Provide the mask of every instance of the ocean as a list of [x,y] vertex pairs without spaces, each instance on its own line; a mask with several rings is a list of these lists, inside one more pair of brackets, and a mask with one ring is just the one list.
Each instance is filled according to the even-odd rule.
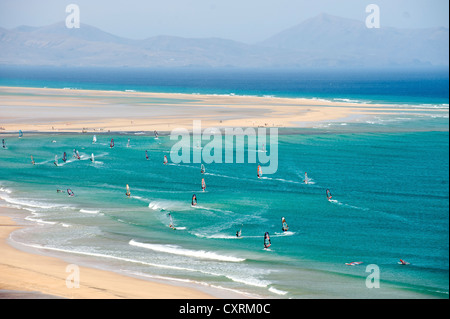
[[[198,163],[173,163],[170,159],[171,149],[175,142],[163,131],[156,140],[151,129],[147,132],[100,133],[93,144],[93,134],[39,133],[25,132],[20,139],[17,133],[0,133],[7,146],[0,150],[0,205],[21,209],[20,217],[34,226],[13,232],[10,240],[16,244],[71,259],[75,263],[86,264],[134,276],[165,282],[214,289],[224,294],[231,292],[257,298],[449,298],[449,190],[448,71],[386,72],[334,72],[173,70],[166,72],[159,70],[50,70],[1,67],[0,85],[112,90],[297,97],[335,101],[351,101],[362,105],[381,102],[417,108],[417,112],[406,111],[400,115],[380,114],[354,121],[344,119],[318,124],[314,127],[278,130],[278,171],[274,174],[257,177],[257,163],[205,163],[206,172],[202,174]],[[270,234],[272,246],[264,250],[263,241],[266,231]],[[281,217],[286,219],[289,229],[286,233],[281,230]],[[191,153],[201,152],[201,146],[191,145]],[[193,207],[190,202],[194,193],[199,203]],[[80,152],[80,160],[72,156],[74,148]],[[131,197],[125,195],[127,183],[130,187]],[[327,188],[333,193],[330,201],[326,196]],[[201,179],[206,181],[206,190],[202,192]],[[163,165],[164,154],[169,158],[169,164]],[[176,230],[169,228],[171,215]],[[65,151],[69,159],[64,163],[62,157]],[[407,261],[408,265],[398,265],[400,259]],[[68,188],[74,192],[73,197],[67,195]],[[363,262],[357,265],[346,265],[352,262]],[[110,139],[116,142],[110,149]],[[54,166],[55,154],[59,165]],[[89,159],[93,152],[95,161]]]

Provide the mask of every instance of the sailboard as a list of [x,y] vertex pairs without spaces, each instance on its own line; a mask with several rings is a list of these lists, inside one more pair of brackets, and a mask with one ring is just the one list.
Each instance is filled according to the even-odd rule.
[[241,237],[242,233],[242,227],[237,231],[236,232],[236,237]]
[[164,159],[163,163],[166,165],[168,162],[167,156],[165,155],[164,154]]
[[128,141],[126,147],[129,148],[130,146],[130,138],[128,138]]
[[192,206],[196,206],[197,204],[197,199],[195,194],[193,194],[191,204]]
[[35,162],[33,157],[31,154],[31,162],[34,166],[35,164]]
[[78,151],[76,151],[76,157],[79,161],[81,158]]
[[202,178],[202,190],[205,191],[206,189],[206,184],[204,178]]
[[23,135],[23,134],[22,130],[19,130],[19,137],[20,139]]
[[155,129],[154,133],[155,139],[158,139],[158,133]]
[[307,171],[306,173],[305,171],[305,175],[304,182],[306,184],[308,184],[309,179],[308,181]]
[[289,230],[289,226],[288,226],[286,221],[284,217],[282,217],[282,231],[285,232]]
[[271,242],[270,237],[268,232],[266,232],[264,236],[264,248],[267,249],[271,246]]
[[130,192],[130,189],[128,184],[126,184],[126,194],[129,198],[131,194]]
[[93,139],[92,143],[95,144],[97,142],[97,138],[95,134],[93,137]]
[[206,171],[205,167],[202,163],[201,165],[201,174],[204,174]]
[[262,169],[260,165],[258,165],[257,172],[258,179],[259,178],[263,177],[262,176]]
[[403,265],[409,265],[410,263],[405,261],[401,259],[400,260],[398,263],[398,264]]
[[326,195],[328,200],[331,200],[332,196],[332,195],[329,189],[326,190]]
[[147,150],[145,152],[145,156],[148,161],[149,159],[149,158]]
[[67,160],[67,155],[65,151],[63,154],[63,159],[62,157],[63,162],[66,162]]
[[73,191],[71,189],[67,189],[67,192],[69,196],[73,197],[74,195]]
[[173,224],[173,219],[170,213],[168,214],[169,218],[169,227],[175,230],[176,230],[176,229]]
[[361,264],[364,262],[360,261],[357,261],[359,262],[354,262],[346,263],[344,264],[352,266]]
[[54,165],[57,166],[58,166],[58,157],[59,156],[55,155]]
[[113,148],[114,146],[114,139],[111,139],[110,146],[110,148]]
[[91,155],[90,159],[92,163],[95,163],[95,160],[94,153],[91,153]]
[[2,139],[2,145],[5,150],[6,148],[6,144],[4,139]]

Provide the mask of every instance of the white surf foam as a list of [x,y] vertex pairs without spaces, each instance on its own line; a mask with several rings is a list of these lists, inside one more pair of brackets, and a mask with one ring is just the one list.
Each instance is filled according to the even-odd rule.
[[130,240],[129,244],[133,246],[149,249],[154,251],[184,256],[198,258],[209,259],[221,261],[234,262],[240,262],[245,261],[245,259],[236,257],[230,256],[221,255],[216,253],[202,250],[196,250],[186,249],[179,246],[173,245],[151,244],[138,242],[134,240]]

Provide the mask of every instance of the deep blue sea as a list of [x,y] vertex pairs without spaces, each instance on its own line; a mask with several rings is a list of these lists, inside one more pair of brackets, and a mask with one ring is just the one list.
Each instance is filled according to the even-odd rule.
[[[92,143],[93,134],[41,134],[26,132],[20,139],[17,132],[0,132],[7,146],[0,149],[0,205],[22,209],[19,217],[36,226],[14,232],[11,238],[13,242],[54,254],[61,254],[77,263],[85,263],[131,275],[166,282],[241,293],[245,296],[268,298],[449,298],[449,146],[448,71],[432,70],[408,71],[333,71],[165,70],[97,70],[0,67],[0,86],[20,86],[82,89],[297,97],[335,101],[351,101],[364,104],[381,102],[417,108],[417,112],[378,115],[360,122],[335,121],[308,128],[278,129],[278,172],[257,178],[257,164],[247,162],[239,164],[214,163],[206,164],[206,172],[202,174],[198,163],[173,163],[170,159],[173,143],[165,131],[156,140],[152,132],[107,133],[97,134],[97,143]],[[369,288],[374,268],[378,269],[379,288]],[[268,249],[263,248],[264,232],[270,233],[272,246]],[[290,231],[281,231],[281,217],[286,219]],[[191,153],[200,152],[204,146],[191,144]],[[190,206],[193,193],[197,196],[198,206]],[[71,156],[75,148],[80,152],[80,159]],[[329,201],[325,193],[328,188],[334,196]],[[201,190],[201,179],[206,181],[206,191]],[[130,198],[125,195],[127,183],[131,191]],[[61,160],[64,152],[69,156],[65,163]],[[176,231],[169,227],[171,215]],[[67,196],[67,189],[71,189],[76,196]],[[168,156],[169,164],[163,165],[164,155]],[[400,259],[407,261],[408,265],[398,265]],[[112,137],[115,142],[114,148],[109,148]],[[243,231],[240,238],[235,235],[238,230]],[[268,143],[265,151],[270,154],[271,149]],[[303,182],[306,171],[309,183]],[[345,263],[363,262],[353,266]],[[55,154],[59,165],[54,166]],[[95,153],[95,162],[89,159]]]

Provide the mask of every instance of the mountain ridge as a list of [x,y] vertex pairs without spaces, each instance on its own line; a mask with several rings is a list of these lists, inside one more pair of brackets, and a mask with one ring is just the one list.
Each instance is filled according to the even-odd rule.
[[67,29],[63,21],[41,27],[20,26],[9,30],[0,27],[0,64],[11,65],[85,66],[138,67],[181,67],[192,66],[213,67],[286,68],[343,67],[448,66],[448,29],[443,27],[422,29],[401,29],[389,27],[382,27],[378,29],[368,29],[363,22],[325,14],[321,14],[281,31],[256,44],[249,44],[233,40],[214,37],[208,38],[189,38],[166,35],[155,36],[140,40],[129,39],[111,34],[96,27],[84,24],[78,29]]

